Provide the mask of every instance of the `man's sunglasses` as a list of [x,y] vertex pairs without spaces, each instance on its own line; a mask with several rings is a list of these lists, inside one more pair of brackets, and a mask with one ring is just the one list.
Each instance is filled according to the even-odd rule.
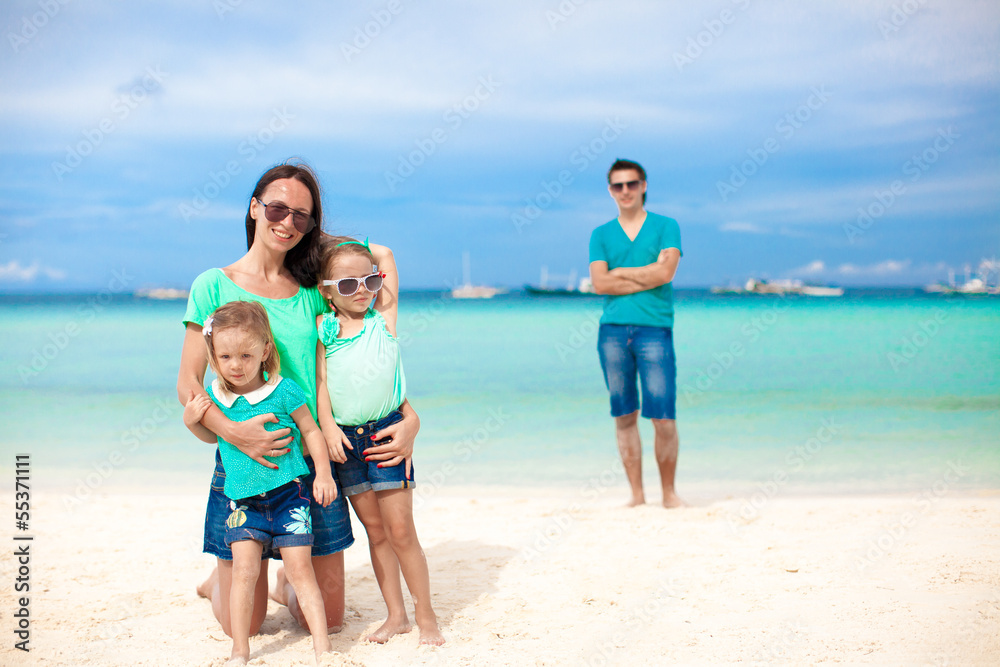
[[336,280],[326,280],[322,281],[322,285],[327,286],[335,286],[339,294],[343,296],[352,296],[358,292],[363,284],[366,290],[373,293],[379,291],[383,285],[384,274],[379,272],[375,272],[361,279],[355,278],[344,278]]
[[299,233],[306,234],[315,226],[315,219],[310,215],[300,211],[293,210],[281,203],[274,202],[266,204],[259,200],[257,201],[265,208],[265,218],[271,222],[282,222],[291,212],[294,227]]
[[638,180],[627,181],[629,182],[619,183],[611,183],[610,186],[611,190],[616,193],[620,193],[624,190],[637,190],[639,187],[642,181]]

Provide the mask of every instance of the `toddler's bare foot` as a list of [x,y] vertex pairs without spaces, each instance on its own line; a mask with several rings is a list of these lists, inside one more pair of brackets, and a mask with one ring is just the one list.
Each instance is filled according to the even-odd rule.
[[[334,653],[332,643],[327,639],[321,646],[319,642],[317,642],[314,649],[315,655],[315,665],[321,665],[324,661],[324,656],[332,656]],[[331,664],[328,660],[326,664]]]
[[679,497],[674,492],[664,494],[663,505],[666,508],[675,508],[688,507],[688,504]]
[[213,591],[218,584],[219,578],[218,567],[215,567],[207,579],[196,587],[197,596],[211,600]]
[[404,615],[402,619],[388,618],[381,627],[371,634],[365,637],[365,641],[376,643],[384,643],[397,634],[404,634],[409,632],[412,628],[407,617]]

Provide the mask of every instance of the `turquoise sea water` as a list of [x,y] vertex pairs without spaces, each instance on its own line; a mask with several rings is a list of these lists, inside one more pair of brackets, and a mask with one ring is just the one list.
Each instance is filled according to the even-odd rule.
[[[948,474],[949,489],[1000,489],[1000,299],[932,297],[913,290],[855,290],[831,299],[723,296],[697,290],[678,290],[675,335],[678,363],[679,484],[721,494],[755,488],[779,480],[783,489],[810,492],[909,492],[929,488]],[[606,394],[595,349],[601,298],[532,297],[517,293],[481,301],[457,301],[439,293],[403,293],[399,320],[410,399],[423,419],[416,455],[417,480],[439,484],[570,485],[581,488],[623,488]],[[31,452],[35,467],[83,475],[113,468],[119,480],[131,471],[168,471],[208,479],[213,451],[184,430],[175,393],[184,303],[106,295],[0,297],[0,398],[5,406],[2,470],[11,468],[14,452]],[[647,480],[654,484],[651,429],[643,424]]]

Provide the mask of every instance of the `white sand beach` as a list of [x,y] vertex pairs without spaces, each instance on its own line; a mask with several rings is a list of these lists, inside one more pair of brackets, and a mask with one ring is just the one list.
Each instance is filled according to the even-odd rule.
[[[574,490],[441,489],[417,505],[416,522],[430,566],[435,606],[448,643],[442,648],[418,647],[416,630],[381,645],[362,644],[360,637],[380,622],[384,609],[368,560],[363,530],[356,525],[357,542],[346,554],[347,608],[344,629],[331,637],[337,654],[328,664],[363,665],[572,665],[757,664],[1000,665],[1000,495],[993,493],[858,497],[844,496],[772,497],[758,509],[742,498],[707,501],[691,508],[669,511],[653,505],[628,510],[614,492],[585,495]],[[34,491],[30,572],[31,652],[15,651],[11,615],[5,614],[2,665],[222,665],[231,646],[194,587],[212,570],[213,559],[200,553],[204,496],[199,490],[107,488],[71,508],[57,491]],[[251,640],[254,665],[312,665],[311,641],[283,607],[271,602],[261,634]],[[15,608],[16,561],[5,555],[1,572],[3,609]]]

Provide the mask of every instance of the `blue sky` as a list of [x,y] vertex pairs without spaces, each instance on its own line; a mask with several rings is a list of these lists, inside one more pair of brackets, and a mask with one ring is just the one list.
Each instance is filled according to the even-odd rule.
[[203,269],[232,263],[245,249],[242,222],[251,188],[263,170],[292,156],[304,158],[321,174],[328,230],[370,237],[395,249],[404,287],[444,288],[461,279],[462,252],[471,253],[474,282],[516,286],[537,280],[543,264],[554,274],[586,271],[589,232],[617,214],[605,187],[605,170],[617,156],[639,160],[649,171],[648,209],[679,220],[685,253],[675,284],[701,287],[759,276],[851,285],[919,285],[1000,254],[1000,5],[990,0],[793,3],[746,0],[679,2],[574,0],[469,2],[272,3],[234,0],[134,3],[37,0],[5,3],[0,10],[3,144],[0,229],[0,292],[92,290],[186,285]]

